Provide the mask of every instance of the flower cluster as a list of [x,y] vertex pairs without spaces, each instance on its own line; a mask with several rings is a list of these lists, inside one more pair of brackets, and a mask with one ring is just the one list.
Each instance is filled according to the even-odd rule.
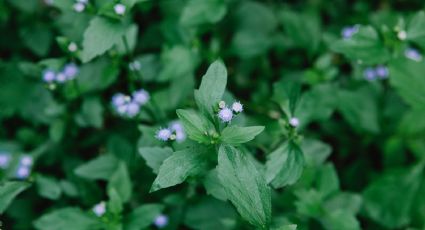
[[120,3],[119,3],[115,5],[114,8],[114,12],[118,15],[124,15],[126,11],[126,6]]
[[99,217],[103,216],[106,211],[106,203],[103,201],[95,205],[92,209],[93,213],[97,216]]
[[343,28],[341,32],[341,36],[345,39],[347,39],[351,38],[354,34],[358,32],[359,26],[357,25],[353,25],[355,26],[348,26]]
[[366,80],[371,81],[378,79],[384,79],[388,78],[389,74],[389,71],[387,67],[383,65],[379,65],[374,68],[375,67],[368,67],[364,70],[363,75]]
[[408,58],[415,61],[419,62],[422,61],[422,56],[420,52],[416,49],[412,48],[409,48],[405,50],[404,55]]
[[9,166],[11,159],[11,157],[9,153],[5,152],[0,152],[0,169],[5,169]]
[[140,111],[140,107],[144,105],[149,101],[150,97],[149,93],[145,90],[144,89],[140,89],[140,90],[134,92],[131,96],[120,93],[115,94],[112,98],[112,105],[114,109],[119,115],[131,118],[135,117]]
[[86,7],[87,3],[88,5],[88,0],[76,0],[76,1],[73,6],[73,8],[75,11],[79,13],[84,11]]
[[161,214],[157,216],[154,221],[154,225],[158,228],[163,228],[167,226],[168,224],[168,216],[164,215],[165,214]]
[[218,105],[219,109],[218,116],[222,122],[226,123],[230,123],[234,116],[234,112],[237,115],[243,111],[243,105],[239,102],[234,102],[231,107],[232,108],[227,107],[225,102],[224,101],[220,101]]
[[178,142],[183,142],[186,138],[186,134],[182,125],[179,121],[174,121],[169,124],[168,128],[162,128],[158,130],[155,136],[157,139],[162,141],[175,140]]
[[26,156],[21,157],[16,173],[16,177],[19,179],[25,179],[29,176],[31,171],[31,167],[33,163],[33,158],[30,156],[26,155]]
[[55,70],[49,69],[45,69],[42,74],[43,81],[49,84],[58,83],[58,84],[62,84],[68,81],[75,79],[75,78],[79,71],[79,67],[74,63],[68,63],[63,67],[62,71],[58,72],[53,71]]

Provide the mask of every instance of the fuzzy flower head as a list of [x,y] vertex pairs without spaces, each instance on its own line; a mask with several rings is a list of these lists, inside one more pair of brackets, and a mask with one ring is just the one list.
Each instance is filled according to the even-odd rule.
[[298,127],[300,122],[299,123],[299,119],[295,117],[291,117],[293,118],[290,118],[289,123],[292,127]]
[[26,179],[30,174],[30,167],[22,165],[20,165],[17,170],[16,173],[16,177],[19,179]]
[[56,76],[56,74],[53,70],[49,69],[47,69],[43,71],[42,76],[43,77],[43,81],[47,83],[51,83],[55,80]]
[[381,79],[385,79],[388,78],[389,75],[389,71],[387,67],[382,65],[378,65],[380,66],[377,66],[375,70],[377,77]]
[[158,228],[163,228],[167,226],[168,224],[168,216],[164,215],[165,214],[161,214],[157,216],[154,221],[154,225]]
[[227,123],[231,121],[233,117],[233,113],[232,110],[226,107],[222,109],[218,112],[218,116],[222,122],[227,122]]
[[127,116],[131,117],[135,117],[140,111],[140,106],[139,104],[134,102],[130,102],[127,106]]
[[134,101],[140,105],[144,105],[145,104],[149,101],[150,97],[149,93],[145,90],[143,89],[139,89],[141,90],[136,91],[132,94],[133,98]]
[[114,7],[114,10],[117,15],[124,15],[126,11],[126,7],[125,5],[118,3],[120,4],[116,4]]
[[103,216],[106,211],[106,205],[104,201],[101,202],[95,205],[92,209],[92,210],[96,216],[101,217],[99,216]]
[[407,38],[407,34],[406,31],[402,30],[398,32],[397,37],[400,39],[398,40],[402,40],[402,41],[406,39]]
[[28,155],[23,156],[20,160],[20,164],[24,166],[29,167],[33,164],[33,158],[30,156]]
[[239,102],[234,102],[232,105],[232,110],[236,113],[241,113],[243,110],[243,105]]
[[413,48],[409,48],[407,49],[406,49],[404,53],[406,57],[412,60],[419,62],[422,60],[422,56],[420,52],[417,50]]
[[78,47],[76,43],[75,42],[71,42],[71,44],[70,42],[67,48],[68,48],[68,51],[73,52],[77,51]]
[[173,131],[182,131],[184,130],[183,126],[180,121],[174,121],[170,123],[170,129]]
[[169,140],[172,134],[171,130],[167,128],[163,128],[159,130],[158,130],[156,134],[156,137],[158,140],[165,141]]
[[74,10],[79,13],[83,11],[84,11],[85,7],[86,7],[84,3],[80,2],[78,2],[74,4],[73,7]]
[[0,168],[3,169],[4,169],[8,167],[11,160],[11,158],[10,154],[9,154],[5,152],[0,152]]
[[356,25],[352,26],[348,26],[343,28],[341,32],[341,36],[345,39],[347,39],[351,38],[354,34],[358,32],[358,26]]
[[67,80],[71,80],[74,79],[77,74],[78,74],[79,70],[78,66],[74,63],[69,63],[64,66],[62,73],[66,76]]
[[61,72],[57,74],[56,77],[56,81],[59,83],[65,83],[68,79],[66,75],[62,72]]
[[123,105],[127,103],[127,98],[124,94],[120,93],[115,94],[112,98],[112,104],[114,107],[118,107]]
[[376,72],[374,68],[370,67],[369,67],[365,69],[363,73],[365,79],[369,81],[375,80],[376,78]]

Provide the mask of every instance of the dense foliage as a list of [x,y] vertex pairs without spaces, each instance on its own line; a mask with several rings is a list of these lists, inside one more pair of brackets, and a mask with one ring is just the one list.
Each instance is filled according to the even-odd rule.
[[198,229],[202,230],[251,229],[299,230],[315,229],[334,230],[425,229],[425,62],[422,56],[425,46],[425,3],[421,0],[335,0],[278,1],[225,0],[2,0],[0,7],[0,229],[82,230]]

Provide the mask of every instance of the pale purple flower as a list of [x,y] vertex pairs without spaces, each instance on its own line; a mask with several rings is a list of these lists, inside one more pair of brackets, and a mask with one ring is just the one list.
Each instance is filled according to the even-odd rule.
[[170,130],[167,128],[163,128],[159,130],[158,131],[156,134],[156,138],[162,141],[166,141],[170,139],[170,137],[172,134],[171,130]]
[[70,52],[74,52],[77,51],[78,47],[76,43],[75,42],[71,42],[68,46],[69,47],[67,47]]
[[406,57],[412,60],[419,62],[422,60],[422,56],[420,52],[416,49],[412,48],[407,48],[409,49],[406,49],[404,53]]
[[61,72],[57,74],[56,77],[56,81],[59,83],[63,83],[67,81],[67,76],[63,73]]
[[358,27],[359,29],[358,25],[353,25],[355,26],[348,26],[343,28],[341,32],[341,36],[345,39],[347,39],[351,38],[354,34],[358,32]]
[[179,130],[175,132],[176,140],[178,142],[184,142],[182,141],[186,140],[186,133],[184,132],[185,131]]
[[117,4],[114,6],[114,10],[117,15],[124,15],[126,10],[126,6],[122,4]]
[[291,117],[293,118],[290,118],[289,123],[292,127],[298,127],[299,125],[299,119],[295,117]]
[[137,103],[141,105],[143,105],[147,103],[150,98],[150,97],[149,93],[145,90],[144,89],[140,89],[140,90],[134,92],[132,96],[133,96],[133,100]]
[[233,118],[233,114],[232,110],[226,107],[222,109],[221,109],[218,114],[219,119],[220,118],[222,122],[230,122],[232,119]]
[[20,179],[26,179],[30,174],[30,168],[28,166],[20,165],[17,170],[16,175],[17,178]]
[[363,73],[365,79],[369,81],[375,80],[377,76],[375,75],[377,75],[375,69],[371,67],[369,67],[365,69]]
[[375,70],[377,77],[381,79],[385,79],[388,78],[389,75],[389,71],[387,67],[382,65],[378,65],[380,66],[377,66]]
[[92,210],[96,216],[101,217],[99,216],[103,216],[106,211],[106,205],[104,201],[103,201],[99,203],[94,206]]
[[112,102],[113,106],[118,107],[123,105],[126,104],[127,100],[127,96],[121,93],[119,93],[115,94],[112,98]]
[[232,109],[235,113],[239,113],[243,111],[243,105],[239,102],[234,102],[232,105]]
[[161,214],[157,216],[154,221],[154,225],[158,228],[165,228],[163,227],[167,226],[169,219],[168,221],[168,216],[164,215],[165,214]]
[[128,108],[128,104],[122,104],[124,105],[120,105],[116,107],[116,109],[117,113],[121,115],[125,115],[127,112]]
[[8,167],[10,162],[11,158],[10,154],[3,152],[1,152],[0,155],[0,168],[4,169]]
[[20,164],[27,167],[31,166],[33,163],[33,158],[31,156],[27,155],[23,156],[22,156],[20,160]]
[[47,83],[50,83],[54,81],[56,77],[56,73],[52,70],[51,69],[48,69],[44,70],[42,74],[43,78],[43,81]]
[[73,7],[75,11],[79,13],[83,11],[84,11],[85,7],[86,7],[84,3],[78,2],[74,4]]
[[129,117],[133,117],[137,115],[140,111],[140,105],[138,103],[132,102],[128,104],[127,105],[127,114]]
[[70,63],[65,65],[63,70],[62,73],[66,76],[68,80],[70,80],[74,79],[74,77],[78,74],[79,70],[78,66],[74,63]]

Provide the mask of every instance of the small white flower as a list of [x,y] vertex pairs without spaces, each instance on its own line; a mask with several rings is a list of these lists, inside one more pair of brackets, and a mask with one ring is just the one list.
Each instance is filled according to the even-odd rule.
[[126,97],[125,95],[121,93],[119,93],[115,94],[112,98],[112,102],[113,106],[118,107],[125,104],[126,102]]
[[77,51],[78,47],[76,43],[75,42],[71,42],[68,46],[69,47],[67,47],[70,52],[74,52]]
[[134,92],[132,96],[133,96],[134,101],[139,104],[142,105],[146,104],[150,98],[150,97],[149,93],[145,90],[144,89],[140,89],[140,90]]
[[295,117],[293,117],[289,120],[289,124],[294,127],[298,127],[299,125],[299,119]]
[[16,177],[20,179],[25,179],[29,176],[30,172],[30,171],[29,167],[25,166],[24,167],[23,165],[18,168],[16,173]]
[[166,141],[170,139],[170,137],[172,134],[172,133],[169,129],[165,128],[163,128],[159,130],[156,135],[156,138],[162,141]]
[[232,110],[226,107],[226,108],[221,109],[218,114],[218,117],[224,122],[230,122],[232,120],[233,116]]
[[168,222],[168,217],[165,215],[161,214],[157,216],[154,221],[154,225],[159,228],[163,228],[163,227],[167,226]]
[[117,113],[121,115],[125,115],[126,114],[128,109],[128,105],[126,104],[122,104],[124,105],[120,105],[116,107],[116,109]]
[[135,103],[136,102],[132,102],[127,105],[127,114],[129,117],[133,117],[137,115],[140,111],[140,107],[139,104]]
[[177,142],[184,142],[182,141],[186,140],[186,135],[184,131],[179,131],[181,130],[177,131],[176,130],[175,136],[177,137],[175,138]]
[[398,32],[397,37],[401,40],[405,40],[407,38],[407,34],[406,31],[402,30]]
[[183,131],[183,126],[180,121],[174,121],[170,123],[170,127],[172,131]]
[[23,156],[20,161],[20,162],[23,166],[27,166],[28,167],[32,165],[33,163],[33,158],[31,156],[25,155],[27,156]]
[[225,108],[226,104],[225,101],[220,101],[218,105],[220,109],[221,109]]
[[56,77],[56,75],[54,71],[50,69],[47,69],[43,71],[43,81],[47,83],[50,83],[54,81]]
[[7,167],[8,167],[9,164],[11,159],[10,155],[6,153],[0,153],[0,168],[5,169]]
[[57,74],[56,77],[56,81],[60,83],[63,83],[67,81],[67,76],[63,73],[61,72]]
[[124,15],[126,10],[126,6],[122,4],[117,4],[114,6],[114,10],[116,14],[120,15]]
[[239,113],[243,111],[243,105],[239,102],[234,102],[232,105],[232,110],[237,113]]
[[103,215],[106,211],[106,205],[104,201],[103,201],[99,203],[94,206],[92,210],[95,214],[95,215],[99,217]]
[[79,13],[83,11],[84,11],[85,7],[86,7],[84,3],[78,2],[74,4],[73,7],[75,11]]

